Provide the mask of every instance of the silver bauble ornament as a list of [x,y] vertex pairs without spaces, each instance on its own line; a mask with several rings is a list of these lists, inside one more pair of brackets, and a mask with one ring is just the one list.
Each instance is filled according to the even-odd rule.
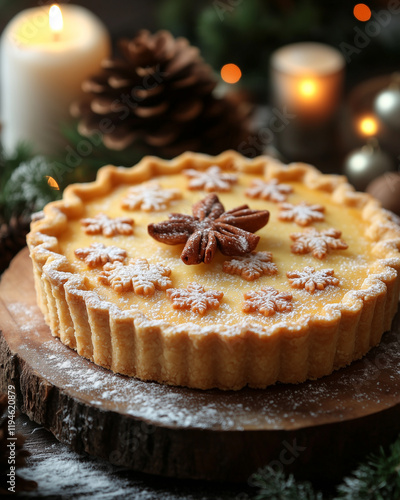
[[372,180],[385,173],[394,170],[395,166],[392,158],[380,149],[376,139],[372,137],[367,144],[360,149],[352,151],[346,158],[344,162],[344,173],[347,177],[350,183],[359,191],[363,191]]
[[375,113],[386,126],[395,131],[400,131],[400,77],[396,74],[393,78],[392,82],[389,87],[383,90],[375,97],[373,105]]

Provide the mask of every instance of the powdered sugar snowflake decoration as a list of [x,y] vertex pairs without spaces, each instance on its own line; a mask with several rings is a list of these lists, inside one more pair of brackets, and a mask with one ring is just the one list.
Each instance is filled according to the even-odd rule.
[[322,206],[316,204],[312,205],[302,202],[297,205],[293,205],[289,203],[283,203],[281,206],[281,211],[278,216],[279,220],[286,221],[292,221],[296,222],[299,226],[306,226],[310,224],[315,221],[323,221],[325,208]]
[[101,213],[92,218],[81,219],[81,225],[83,226],[85,233],[93,235],[98,234],[102,234],[107,237],[111,237],[118,234],[129,235],[133,233],[134,220],[130,218],[109,218],[106,214]]
[[248,281],[253,281],[264,275],[272,275],[277,274],[278,270],[276,265],[272,261],[272,253],[264,251],[262,252],[254,252],[242,257],[237,257],[233,259],[225,261],[223,264],[223,271],[230,274],[235,274],[239,275]]
[[273,179],[267,182],[260,180],[254,180],[249,188],[245,191],[245,195],[251,198],[257,198],[265,200],[272,201],[277,203],[284,202],[289,194],[293,192],[293,190],[291,186],[284,184],[280,184],[277,179]]
[[301,233],[295,233],[290,235],[290,237],[294,242],[291,246],[292,253],[299,254],[303,254],[312,253],[313,256],[319,259],[323,259],[330,250],[347,249],[348,245],[340,239],[341,232],[333,228],[325,230],[319,231],[313,228],[310,228]]
[[172,288],[167,290],[166,294],[172,301],[174,309],[186,310],[190,310],[201,315],[204,315],[208,309],[218,309],[224,293],[216,290],[206,290],[200,285],[196,283],[189,283],[186,289],[176,289]]
[[162,211],[167,209],[170,205],[171,201],[181,199],[182,195],[180,191],[176,189],[163,189],[158,182],[152,182],[154,181],[137,186],[131,187],[128,192],[127,195],[122,202],[122,208],[129,210],[141,209],[148,212],[153,211]]
[[90,267],[95,267],[106,264],[108,262],[112,263],[117,261],[122,262],[124,261],[127,254],[125,250],[115,246],[110,246],[106,247],[103,243],[94,243],[89,246],[91,247],[84,248],[80,248],[75,250],[75,254],[79,259],[84,261]]
[[307,292],[314,293],[316,289],[318,290],[324,290],[326,286],[330,285],[335,286],[339,286],[339,280],[333,276],[335,270],[331,269],[316,270],[311,267],[306,267],[301,271],[291,271],[286,273],[290,284],[292,288],[300,289],[304,288]]
[[219,166],[211,166],[205,171],[200,171],[193,169],[184,170],[183,173],[185,175],[190,179],[188,187],[192,190],[204,190],[208,192],[225,192],[230,191],[233,184],[237,183],[238,179],[236,175],[222,172]]
[[278,312],[290,312],[292,309],[292,294],[279,291],[272,287],[264,287],[257,291],[251,291],[244,294],[244,298],[245,300],[241,309],[246,313],[254,312],[256,311],[266,316],[271,316]]
[[171,287],[172,283],[170,278],[171,270],[161,265],[157,265],[149,264],[146,259],[129,259],[127,266],[119,262],[109,263],[105,264],[103,271],[98,278],[101,283],[105,285],[110,286],[117,292],[127,292],[131,291],[139,295],[150,296],[154,294],[156,290],[165,290]]

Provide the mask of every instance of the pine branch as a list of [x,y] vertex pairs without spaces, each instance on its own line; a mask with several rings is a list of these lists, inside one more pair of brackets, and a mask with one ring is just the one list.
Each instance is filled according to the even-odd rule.
[[251,484],[259,488],[259,491],[254,500],[323,500],[322,493],[314,491],[312,484],[308,482],[297,482],[293,475],[285,476],[285,474],[281,471],[276,472],[272,467],[268,466],[252,475],[251,480]]
[[[382,447],[378,454],[373,454],[368,456],[365,463],[360,464],[358,468],[339,485],[334,500],[400,500],[400,436],[390,447],[386,453]],[[260,488],[253,500],[323,500],[322,493],[314,491],[312,484],[308,482],[297,482],[293,475],[286,476],[282,471],[275,472],[271,467],[267,466],[251,476],[251,485]]]
[[[13,170],[8,162],[4,174],[4,180],[2,174],[2,186],[0,194],[0,217],[3,221],[8,222],[12,216],[18,216],[25,213],[31,213],[40,210],[49,202],[60,198],[60,191],[54,189],[49,185],[48,180],[52,172],[51,166],[45,157],[39,156],[34,157],[21,162]],[[22,157],[16,155],[11,162],[17,164]]]
[[12,155],[6,155],[0,143],[0,186],[4,187],[12,173],[21,163],[30,159],[33,157],[33,151],[31,146],[27,143],[21,142],[23,143],[19,143],[15,151]]
[[338,495],[337,499],[352,500],[392,500],[400,498],[400,435],[397,440],[391,445],[387,453],[381,448],[378,454],[370,455],[366,463],[361,464],[349,477],[345,478],[343,483],[338,488]]
[[33,156],[33,151],[31,146],[26,143],[20,143],[12,155],[7,155],[0,143],[0,222],[4,221],[8,221],[10,213],[12,209],[9,204],[9,201],[7,197],[7,189],[11,177],[14,171],[18,168],[21,163],[31,160]]

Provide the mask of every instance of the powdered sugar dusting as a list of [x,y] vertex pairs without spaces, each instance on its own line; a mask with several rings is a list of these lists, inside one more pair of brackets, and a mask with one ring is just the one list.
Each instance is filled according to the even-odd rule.
[[19,303],[13,303],[8,305],[8,309],[15,318],[19,318],[19,322],[18,320],[20,330],[23,334],[32,332],[35,336],[39,336],[38,330],[43,324],[43,320],[41,314],[37,314],[39,310],[37,305],[29,306],[23,305]]
[[[96,491],[102,491],[102,495],[97,495],[97,498],[122,498],[126,496],[126,488],[130,485],[127,479],[108,476],[112,471],[113,465],[93,459],[87,459],[70,450],[65,446],[57,444],[50,444],[47,449],[38,452],[37,448],[32,449],[33,457],[28,460],[29,467],[22,470],[21,475],[26,479],[37,481],[40,495],[47,498],[51,496],[70,498],[71,490],[79,492],[79,497],[74,496],[74,498],[91,498],[95,484]],[[37,497],[37,492],[33,491],[30,493],[26,493],[26,497]],[[151,496],[134,497],[151,500]],[[54,453],[48,454],[53,449]]]

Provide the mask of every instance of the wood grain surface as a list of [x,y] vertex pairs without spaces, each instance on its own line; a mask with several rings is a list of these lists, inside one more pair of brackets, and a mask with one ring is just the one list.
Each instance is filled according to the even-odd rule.
[[34,491],[22,494],[22,498],[39,498],[47,500],[81,500],[85,499],[118,500],[125,498],[129,500],[250,500],[258,490],[245,484],[233,484],[194,480],[170,478],[141,473],[128,468],[112,465],[108,461],[96,458],[84,453],[78,453],[72,450],[66,445],[57,441],[50,432],[29,420],[25,415],[20,415],[17,421],[17,430],[26,437],[25,448],[32,453],[27,460],[27,466],[19,471],[19,475],[28,480],[35,480],[38,485]]
[[121,376],[101,368],[82,358],[51,335],[36,304],[29,254],[24,250],[16,257],[0,283],[0,327],[2,331],[0,351],[1,389],[10,383],[15,385],[23,412],[77,452],[86,452],[115,464],[147,473],[173,477],[224,481],[247,481],[252,472],[267,464],[293,472],[299,477],[312,478],[325,482],[335,481],[349,471],[369,451],[393,441],[400,430],[400,328],[399,314],[395,319],[391,332],[386,334],[380,346],[374,349],[362,360],[323,379],[296,385],[277,385],[266,390],[244,389],[240,391],[199,390],[171,387]]

